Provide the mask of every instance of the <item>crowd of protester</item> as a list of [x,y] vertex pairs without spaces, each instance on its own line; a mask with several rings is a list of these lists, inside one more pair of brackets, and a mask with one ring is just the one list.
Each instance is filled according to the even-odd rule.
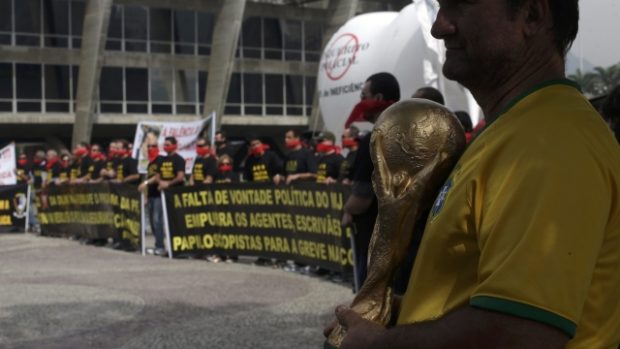
[[[377,213],[371,178],[373,168],[369,154],[370,134],[362,132],[352,123],[356,118],[351,116],[343,132],[341,141],[337,142],[334,133],[326,130],[309,139],[296,129],[287,130],[282,139],[286,150],[283,159],[257,136],[253,135],[246,138],[249,145],[248,153],[240,163],[235,163],[237,149],[229,144],[225,131],[217,131],[213,145],[208,138],[197,138],[195,163],[190,173],[185,172],[185,161],[177,152],[177,140],[173,137],[166,137],[161,151],[157,137],[146,138],[145,144],[149,162],[146,175],[138,174],[138,160],[132,157],[132,143],[124,139],[111,140],[105,152],[101,144],[79,143],[71,152],[39,149],[29,158],[23,151],[18,154],[16,168],[17,183],[28,183],[33,187],[42,207],[47,207],[45,191],[52,186],[107,182],[135,185],[146,197],[149,225],[155,238],[155,246],[146,250],[150,254],[165,256],[163,209],[160,191],[173,186],[247,182],[271,182],[278,186],[302,182],[314,182],[328,185],[337,183],[352,186],[353,192],[343,212],[343,226],[353,226],[356,273],[353,280],[358,289],[365,279],[369,243]],[[374,121],[381,111],[400,99],[399,85],[391,74],[381,73],[370,77],[361,97],[363,119]],[[285,270],[307,274],[326,274],[335,279],[341,279],[342,275],[328,272],[320,268],[296,262],[258,258],[254,264],[279,266]],[[612,130],[618,135],[620,112],[620,87],[616,87],[600,107],[600,111]],[[484,127],[484,119],[473,127],[471,118],[466,111],[455,111],[464,129],[469,144]],[[415,247],[393,285],[397,293],[404,292],[411,266],[415,258]],[[443,105],[445,100],[439,91],[431,87],[424,87],[417,90],[411,97],[427,99]],[[35,232],[41,232],[33,199],[29,216],[30,229]],[[216,263],[221,261],[236,262],[239,256],[210,255],[206,259]],[[132,251],[134,247],[119,239],[111,242],[113,248]],[[86,244],[104,245],[111,243],[106,239],[81,239]],[[424,221],[414,228],[415,243],[420,242]],[[371,101],[381,95],[382,101]]]

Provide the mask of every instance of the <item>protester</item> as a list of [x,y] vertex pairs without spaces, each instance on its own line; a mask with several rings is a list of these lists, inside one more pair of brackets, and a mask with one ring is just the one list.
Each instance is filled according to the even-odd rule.
[[340,171],[344,158],[337,150],[335,143],[335,135],[328,131],[323,131],[317,137],[317,142],[316,149],[319,156],[317,170],[316,183],[331,184],[337,183],[340,176]]
[[59,163],[60,169],[56,183],[58,185],[69,184],[71,178],[72,166],[72,156],[68,152],[64,152],[60,154],[60,159]]
[[22,150],[18,156],[16,163],[15,173],[17,181],[17,184],[27,184],[31,182],[31,167],[28,161],[27,156]]
[[159,170],[164,157],[159,154],[159,150],[156,138],[146,143],[148,162],[146,180],[138,186],[138,190],[142,192],[146,192],[147,200],[148,214],[151,230],[155,238],[155,247],[146,250],[147,253],[162,256],[166,254],[164,247],[164,231],[163,208],[161,198],[161,194],[158,188],[159,184],[158,179]]
[[217,172],[214,178],[215,183],[235,183],[239,182],[239,176],[233,170],[233,160],[228,154],[224,154],[218,158],[217,165]]
[[200,138],[197,140],[196,147],[196,152],[197,154],[189,181],[189,185],[202,184],[208,184],[213,183],[217,170],[217,161],[206,138]]
[[278,184],[282,178],[282,161],[276,154],[269,150],[267,148],[257,136],[252,136],[249,138],[250,144],[250,154],[246,160],[244,170],[244,180],[250,182],[267,182],[271,181],[276,184]]
[[101,170],[105,167],[106,158],[102,151],[101,146],[97,143],[93,143],[91,146],[89,155],[91,159],[91,165],[88,169],[88,173],[90,174],[89,182],[94,183],[98,183],[102,181],[104,177],[101,177]]
[[358,149],[359,135],[360,131],[357,127],[352,125],[344,130],[342,137],[342,145],[343,149],[347,149],[348,152],[344,160],[341,165],[339,177],[338,181],[343,184],[350,185],[352,181],[353,174],[352,169]]
[[[161,200],[161,192],[171,187],[184,185],[185,179],[185,160],[177,152],[177,141],[175,137],[166,137],[164,141],[164,151],[168,154],[160,160],[158,168],[153,179],[148,179],[147,185],[157,183],[157,188],[160,200],[153,200],[153,219],[157,220],[157,217],[163,217],[163,204]],[[155,226],[152,226],[155,234],[156,242],[155,250],[153,250],[154,255],[166,256],[163,241],[163,230],[156,228],[156,222],[154,222]],[[163,223],[158,225],[163,226]]]
[[117,160],[115,170],[114,168],[115,178],[111,181],[118,183],[135,184],[135,185],[139,184],[140,178],[137,167],[137,160],[131,157],[131,151],[129,148],[129,142],[125,140],[119,140],[117,143],[117,148],[116,152]]
[[37,199],[40,199],[46,173],[46,166],[47,164],[45,151],[40,149],[35,152],[32,162],[32,166],[33,188],[34,186],[33,194],[30,198],[29,222],[31,231],[37,233],[41,233],[37,212],[38,214]]
[[[342,221],[342,226],[349,226],[353,222],[355,261],[355,284],[357,290],[363,284],[367,273],[368,248],[377,214],[377,203],[372,184],[372,173],[374,169],[370,155],[370,132],[360,139],[358,151],[352,170],[353,174],[352,192],[345,204]],[[400,87],[395,77],[389,73],[383,73],[372,74],[366,81],[361,92],[361,101],[355,106],[349,119],[356,119],[360,116],[369,122],[374,123],[382,111],[400,99]]]
[[235,155],[235,151],[232,146],[228,142],[226,133],[222,130],[220,130],[215,133],[214,142],[216,146],[216,152],[217,158],[225,154],[229,156],[233,159],[233,166],[236,170],[235,161],[234,163]]
[[469,89],[484,111],[488,126],[467,149],[444,186],[433,207],[406,294],[393,310],[398,316],[396,327],[385,328],[363,319],[349,308],[339,306],[335,315],[348,332],[340,348],[546,348],[616,348],[620,342],[620,236],[620,149],[604,123],[574,83],[564,79],[565,55],[578,30],[578,0],[481,0],[470,2],[442,2],[432,30],[433,37],[444,40],[447,50],[443,73]]
[[317,166],[316,159],[313,153],[310,149],[303,147],[301,140],[301,135],[297,130],[289,129],[285,135],[285,145],[288,150],[285,160],[285,181],[287,185],[299,181],[305,181],[314,179],[316,176]]
[[428,87],[423,87],[418,89],[412,96],[412,98],[418,98],[430,100],[439,104],[444,105],[445,105],[445,101],[442,93],[437,89],[433,87],[427,86]]
[[116,174],[115,170],[117,167],[120,160],[118,156],[118,152],[119,144],[118,140],[114,140],[109,143],[107,160],[103,169],[101,170],[100,174],[103,179],[108,181],[112,180],[116,178]]
[[89,181],[92,176],[92,172],[94,169],[92,166],[92,160],[89,155],[90,145],[85,142],[79,142],[73,150],[74,161],[72,169],[71,183],[84,183]]

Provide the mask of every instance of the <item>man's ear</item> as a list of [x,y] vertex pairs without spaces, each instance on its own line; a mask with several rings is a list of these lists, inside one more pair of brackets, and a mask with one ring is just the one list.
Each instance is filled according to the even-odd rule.
[[374,95],[373,94],[373,98],[376,100],[377,100],[381,101],[384,100],[384,97],[382,93],[378,93]]
[[534,35],[542,30],[551,30],[553,27],[553,21],[550,9],[549,0],[527,0],[522,9],[524,18],[524,34],[529,37]]

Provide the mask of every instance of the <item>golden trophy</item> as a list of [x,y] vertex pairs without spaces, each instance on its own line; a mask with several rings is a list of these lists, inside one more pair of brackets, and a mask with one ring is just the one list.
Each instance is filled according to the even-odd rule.
[[[423,99],[414,98],[399,102],[386,109],[377,120],[373,129],[371,139],[371,156],[374,166],[374,170],[372,178],[373,186],[378,202],[378,214],[369,246],[368,274],[365,282],[351,304],[351,308],[365,318],[386,327],[391,317],[393,295],[391,285],[396,270],[404,261],[411,243],[413,229],[420,216],[430,208],[441,186],[448,177],[465,146],[465,138],[463,128],[454,114],[442,105]],[[338,324],[328,337],[325,348],[338,348],[347,332]]]

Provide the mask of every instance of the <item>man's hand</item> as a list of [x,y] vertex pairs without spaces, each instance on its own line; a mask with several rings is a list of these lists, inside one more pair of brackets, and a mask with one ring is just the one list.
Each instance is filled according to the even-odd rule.
[[377,348],[376,344],[379,338],[386,329],[381,326],[368,320],[362,318],[359,314],[347,307],[343,306],[338,306],[335,311],[337,319],[341,326],[345,328],[347,332],[345,337],[339,349],[366,349]]
[[168,188],[169,186],[169,181],[160,181],[158,186],[158,190],[164,190]]
[[341,220],[341,226],[344,227],[350,226],[353,222],[353,218],[351,214],[349,212],[345,211],[344,210]]

